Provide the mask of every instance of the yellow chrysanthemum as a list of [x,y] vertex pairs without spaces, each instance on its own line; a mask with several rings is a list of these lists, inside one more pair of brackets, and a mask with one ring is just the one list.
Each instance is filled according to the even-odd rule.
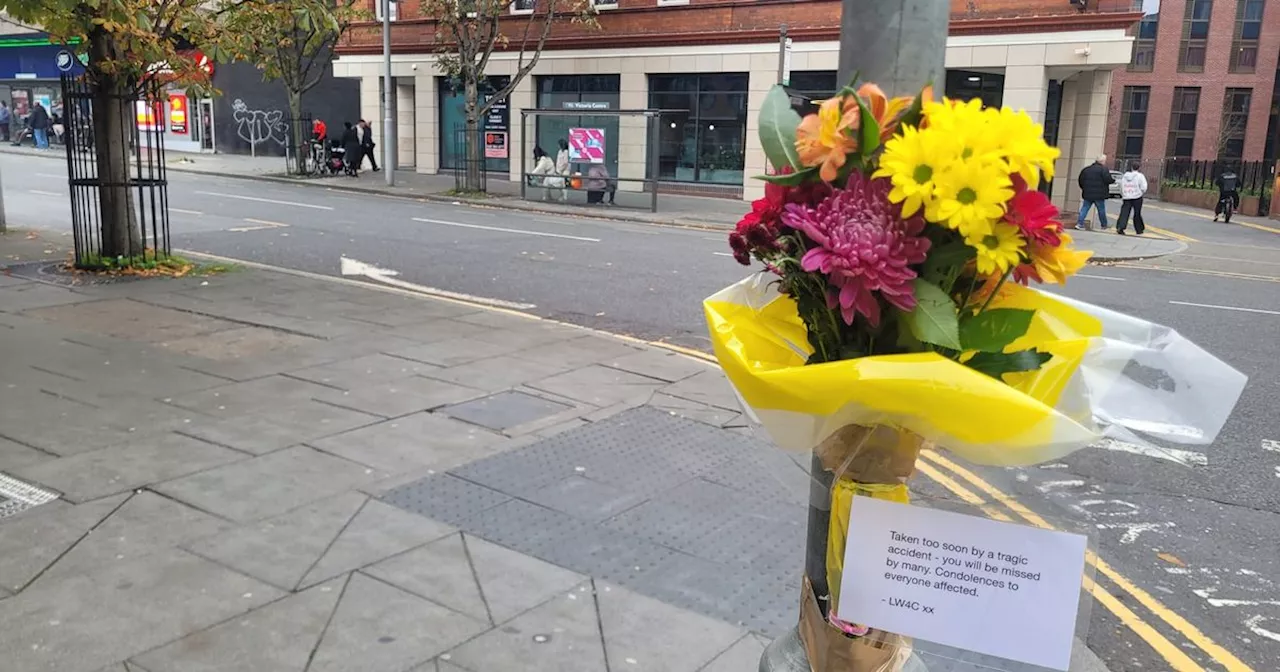
[[966,236],[966,243],[976,251],[975,264],[980,276],[1002,276],[1019,263],[1025,242],[1015,226],[997,222],[988,233],[974,236]]
[[999,136],[998,114],[993,110],[983,108],[981,99],[976,98],[968,101],[945,99],[940,103],[933,103],[923,106],[927,126],[932,129],[936,129],[962,146],[962,158],[978,158],[984,160],[998,158],[1002,140]]
[[887,142],[877,170],[872,177],[890,177],[892,189],[888,197],[892,203],[902,203],[902,215],[907,218],[923,208],[927,209],[933,205],[937,177],[959,158],[959,147],[940,132],[930,129],[921,130],[911,126],[902,126],[900,134]]
[[1049,146],[1043,137],[1044,129],[1040,124],[1035,123],[1025,111],[1015,111],[1005,107],[996,112],[996,121],[994,125],[998,128],[999,152],[1009,164],[1012,172],[1020,173],[1030,187],[1035,188],[1039,181],[1039,171],[1043,171],[1045,178],[1052,180],[1054,173],[1054,163],[1061,153],[1057,148]]
[[1070,247],[1072,240],[1068,234],[1064,232],[1060,234],[1062,243],[1058,246],[1033,244],[1029,250],[1030,262],[1034,267],[1041,282],[1053,284],[1065,284],[1067,278],[1080,270],[1092,255],[1092,251],[1075,250]]
[[965,236],[985,234],[990,230],[991,221],[1000,219],[1005,211],[1005,205],[1013,196],[1012,183],[1003,162],[971,159],[951,163],[935,180],[935,198],[925,212],[926,219],[960,231]]

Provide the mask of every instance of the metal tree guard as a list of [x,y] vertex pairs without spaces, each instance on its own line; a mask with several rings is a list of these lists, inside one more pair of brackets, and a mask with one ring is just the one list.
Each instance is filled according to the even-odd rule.
[[[126,222],[130,250],[138,243],[144,260],[157,261],[171,254],[169,210],[164,145],[163,86],[154,82],[145,84],[132,94],[102,94],[86,76],[62,75],[61,82],[74,248],[76,268],[102,266],[103,244],[109,223],[103,211],[103,190],[124,188],[128,196],[130,217],[136,217],[137,228]],[[118,140],[113,146],[97,136],[94,125],[95,114],[104,113],[95,107],[105,102],[128,112]],[[112,158],[121,159],[126,168],[124,182],[108,182],[99,174],[100,165],[111,162]],[[115,158],[109,152],[118,152]]]

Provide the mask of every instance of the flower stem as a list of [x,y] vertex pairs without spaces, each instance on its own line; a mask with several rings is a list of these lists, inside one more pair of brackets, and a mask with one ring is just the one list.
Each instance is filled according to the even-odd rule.
[[994,288],[978,312],[979,314],[985,311],[992,302],[1011,273],[1006,272],[999,280]]

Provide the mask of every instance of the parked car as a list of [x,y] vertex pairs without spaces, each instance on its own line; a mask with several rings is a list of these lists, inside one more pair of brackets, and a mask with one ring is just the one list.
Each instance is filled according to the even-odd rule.
[[1121,198],[1121,189],[1120,182],[1123,175],[1122,171],[1112,170],[1110,172],[1113,181],[1109,188],[1109,198]]

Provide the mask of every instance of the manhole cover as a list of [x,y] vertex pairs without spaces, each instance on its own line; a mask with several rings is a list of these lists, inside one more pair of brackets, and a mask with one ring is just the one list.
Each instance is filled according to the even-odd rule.
[[57,499],[59,495],[52,491],[44,489],[17,479],[4,473],[0,472],[0,519],[7,518],[39,505],[44,504]]

